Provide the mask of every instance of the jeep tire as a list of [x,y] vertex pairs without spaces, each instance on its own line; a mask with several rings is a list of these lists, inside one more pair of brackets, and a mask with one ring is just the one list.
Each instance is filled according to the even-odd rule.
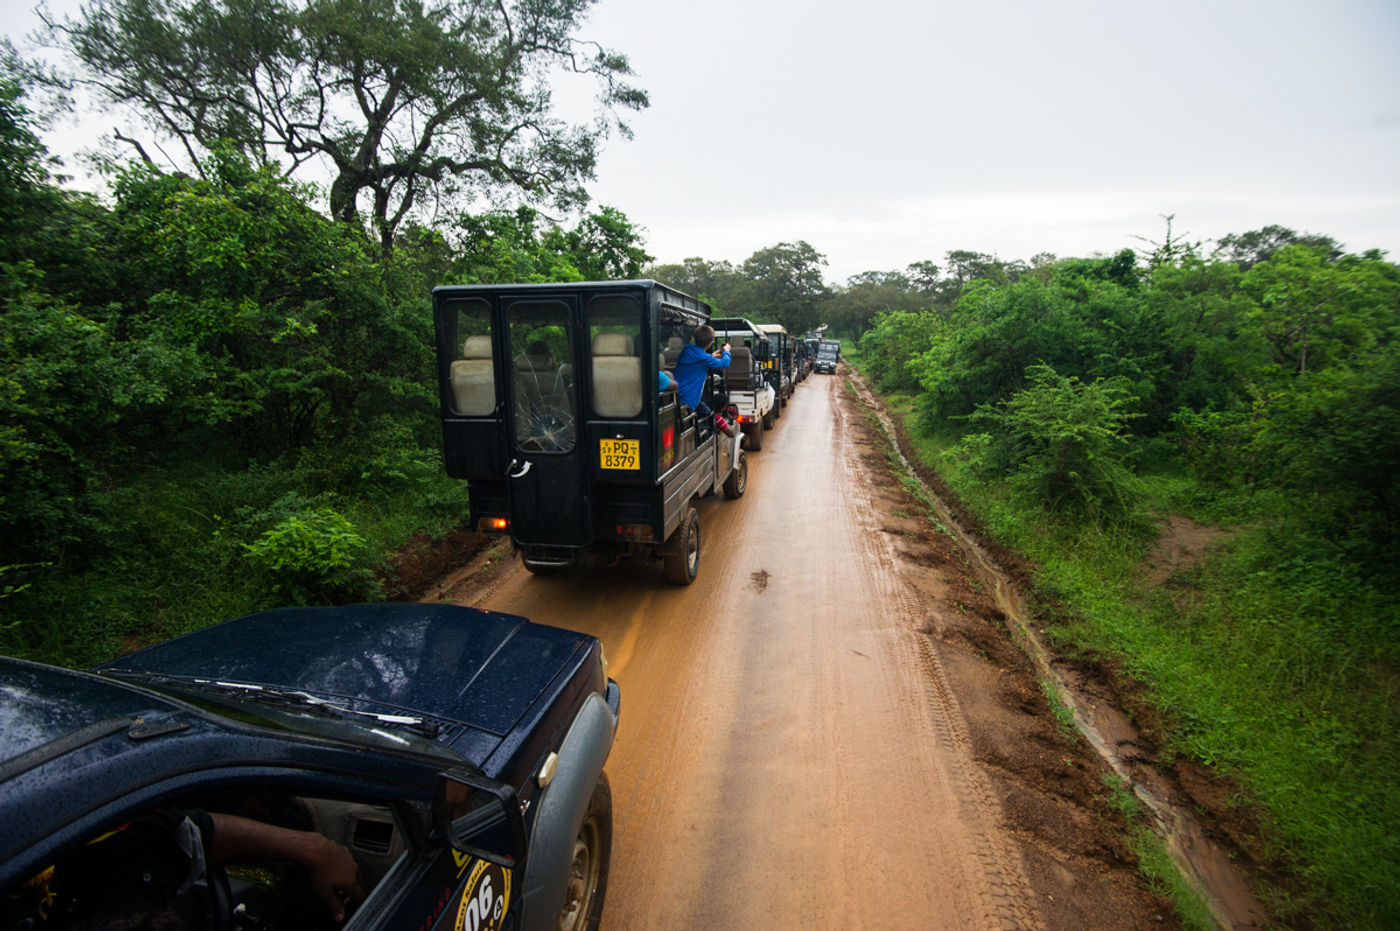
[[746,490],[748,469],[746,453],[740,451],[737,463],[723,483],[723,489],[727,498],[733,499],[742,497]]
[[748,442],[746,447],[752,451],[760,451],[763,447],[763,438],[765,421],[769,415],[765,415],[764,419],[760,419],[752,422],[752,430],[746,434]]
[[692,507],[674,533],[675,551],[664,556],[664,566],[666,578],[675,585],[690,585],[697,576],[700,557],[700,529],[698,512]]
[[597,931],[603,910],[610,860],[612,833],[612,806],[609,782],[605,772],[600,774],[575,841],[565,902],[555,926],[555,931]]

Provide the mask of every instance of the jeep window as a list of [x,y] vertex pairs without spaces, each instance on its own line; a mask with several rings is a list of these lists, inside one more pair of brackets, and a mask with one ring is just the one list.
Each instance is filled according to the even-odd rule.
[[606,418],[635,417],[641,413],[643,401],[642,328],[641,306],[633,297],[619,295],[611,295],[592,298],[586,308],[589,328],[593,410],[597,416]]
[[567,305],[557,301],[520,301],[508,307],[512,385],[514,396],[514,433],[518,449],[528,452],[571,452],[576,442],[576,424],[572,351],[569,334]]
[[[230,927],[330,931],[336,927],[324,895],[340,894],[350,907],[343,928],[367,927],[411,889],[414,866],[426,852],[414,849],[410,836],[422,836],[427,825],[425,804],[364,797],[331,797],[320,791],[302,792],[293,786],[243,783],[174,798],[156,808],[132,808],[81,847],[65,853],[21,887],[6,892],[3,917],[18,920],[14,927],[43,927],[46,910],[76,917],[83,927]],[[347,889],[314,889],[306,865],[282,859],[295,848],[284,845],[289,832],[316,833],[343,847],[358,868],[358,885]],[[243,834],[238,860],[220,863],[205,856],[218,850],[211,832],[233,822],[219,819],[240,819],[251,827],[266,825],[279,834]],[[132,896],[132,887],[151,883],[155,873],[161,891]]]
[[449,377],[452,390],[452,408],[456,414],[472,416],[484,416],[492,414],[497,404],[496,387],[492,347],[489,304],[479,299],[452,301],[448,306],[447,321],[450,331],[446,338],[458,356],[450,365]]

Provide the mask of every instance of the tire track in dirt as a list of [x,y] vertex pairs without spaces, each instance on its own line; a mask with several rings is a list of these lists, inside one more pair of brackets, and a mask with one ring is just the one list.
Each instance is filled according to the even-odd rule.
[[[1244,874],[1231,862],[1231,853],[1211,840],[1186,805],[1171,801],[1175,791],[1165,776],[1135,754],[1139,734],[1128,715],[1106,703],[1081,682],[1057,668],[1052,653],[1031,624],[1020,597],[1008,578],[972,536],[961,529],[951,509],[916,473],[896,441],[897,432],[884,409],[857,373],[850,371],[849,376],[857,396],[877,420],[893,455],[898,459],[905,474],[918,485],[941,521],[951,528],[961,549],[967,554],[979,577],[991,586],[994,599],[1042,681],[1048,684],[1068,707],[1076,727],[1105,764],[1118,776],[1143,806],[1178,869],[1201,894],[1221,927],[1236,929],[1260,928],[1268,923],[1268,913],[1254,895]],[[928,653],[932,662],[937,663],[936,654]]]
[[[934,741],[956,751],[948,756],[953,784],[966,820],[971,829],[968,864],[976,864],[974,887],[980,892],[983,915],[988,927],[1011,929],[1041,927],[1034,905],[1034,896],[1023,875],[1019,850],[998,826],[1004,819],[1002,807],[976,765],[973,745],[966,728],[962,708],[948,682],[933,641],[919,632],[928,608],[895,568],[902,563],[892,535],[882,534],[873,526],[869,535],[882,542],[886,554],[879,564],[888,570],[880,574],[885,602],[897,604],[910,635],[929,709],[928,724]],[[870,485],[854,475],[850,485],[863,490]],[[868,497],[864,512],[877,515],[880,511]],[[843,419],[853,416],[850,404],[839,408]]]

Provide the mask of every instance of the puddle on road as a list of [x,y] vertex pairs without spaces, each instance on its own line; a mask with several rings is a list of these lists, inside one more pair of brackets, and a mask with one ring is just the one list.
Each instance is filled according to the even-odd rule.
[[1189,809],[1170,800],[1171,788],[1167,781],[1137,754],[1139,732],[1124,712],[1106,705],[1087,692],[1072,670],[1058,669],[1039,632],[1030,621],[1010,581],[970,535],[966,534],[939,496],[921,480],[893,439],[897,434],[889,418],[864,385],[851,376],[860,396],[876,415],[906,473],[918,482],[943,523],[954,532],[958,543],[992,591],[996,601],[1043,680],[1053,685],[1064,704],[1071,710],[1077,729],[1138,799],[1181,872],[1190,879],[1205,898],[1218,923],[1226,929],[1264,928],[1268,918],[1229,856],[1228,851],[1207,837]]

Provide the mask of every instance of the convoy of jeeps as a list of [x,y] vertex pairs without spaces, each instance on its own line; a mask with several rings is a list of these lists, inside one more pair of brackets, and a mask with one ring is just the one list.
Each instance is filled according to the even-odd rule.
[[[741,498],[748,483],[747,453],[762,450],[765,437],[813,365],[816,339],[792,337],[780,324],[756,324],[743,317],[714,317],[709,304],[650,279],[596,282],[443,286],[433,292],[445,461],[448,475],[467,480],[470,512],[479,530],[508,534],[528,571],[541,573],[635,557],[661,560],[667,580],[684,586],[694,581],[699,569],[702,536],[695,501],[722,489],[728,499]],[[730,345],[730,365],[707,374],[701,401],[717,416],[702,416],[680,401],[671,372],[700,325],[715,329],[714,350]]]

